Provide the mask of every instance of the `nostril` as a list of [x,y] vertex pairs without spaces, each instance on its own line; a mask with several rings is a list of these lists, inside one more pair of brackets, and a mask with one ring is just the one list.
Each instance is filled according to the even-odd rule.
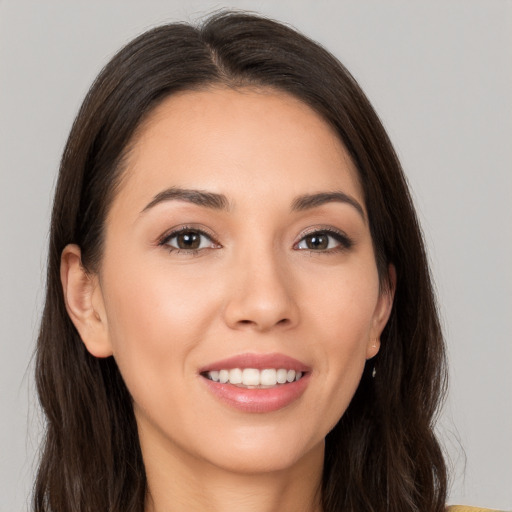
[[[251,325],[257,326],[258,322],[252,320],[246,319],[242,319],[237,322],[239,326],[253,326]],[[278,321],[273,325],[278,326],[285,326],[290,324],[291,320],[287,318],[282,318],[282,319]]]

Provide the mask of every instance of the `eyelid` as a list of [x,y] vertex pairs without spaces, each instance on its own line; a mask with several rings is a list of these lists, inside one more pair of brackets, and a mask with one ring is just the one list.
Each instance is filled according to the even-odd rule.
[[[159,246],[163,246],[167,244],[173,238],[181,233],[189,231],[197,232],[199,234],[205,236],[210,239],[212,243],[220,248],[221,244],[217,240],[217,238],[209,229],[202,226],[192,225],[179,225],[181,226],[176,226],[168,230],[158,238],[157,242]],[[172,248],[178,250],[184,251],[185,249]]]
[[346,250],[352,248],[354,245],[354,240],[343,231],[332,226],[324,226],[315,226],[305,229],[299,236],[297,242],[295,242],[293,247],[295,248],[308,236],[320,233],[323,233],[336,239],[339,243],[338,247],[331,249],[315,251],[311,249],[297,249],[302,250],[323,253],[335,252],[341,250]]

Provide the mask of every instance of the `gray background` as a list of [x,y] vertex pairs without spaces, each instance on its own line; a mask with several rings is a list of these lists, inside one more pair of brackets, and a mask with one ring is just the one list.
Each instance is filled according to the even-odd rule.
[[225,1],[62,1],[0,0],[0,328],[0,512],[25,511],[33,475],[41,421],[34,395],[31,362],[43,294],[50,199],[62,148],[79,104],[95,75],[119,47],[148,27],[170,20],[193,20],[215,9],[230,6],[258,11],[294,25],[333,51],[357,77],[384,121],[408,175],[424,229],[437,287],[451,363],[451,389],[439,430],[454,467],[450,501],[512,510],[512,345],[511,341],[512,279],[511,195],[512,191],[512,2],[496,0],[374,1]]

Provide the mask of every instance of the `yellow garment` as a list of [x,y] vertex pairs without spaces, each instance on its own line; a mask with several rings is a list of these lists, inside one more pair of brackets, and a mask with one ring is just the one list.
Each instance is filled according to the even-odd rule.
[[[490,509],[487,509],[483,508],[466,506],[451,506],[447,507],[447,512],[494,512]],[[493,511],[496,512],[500,512],[498,511]]]

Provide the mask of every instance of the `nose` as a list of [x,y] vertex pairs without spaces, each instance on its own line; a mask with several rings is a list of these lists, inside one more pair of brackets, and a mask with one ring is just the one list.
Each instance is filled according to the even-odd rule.
[[247,329],[262,332],[269,331],[273,329],[286,329],[295,326],[299,320],[299,310],[294,289],[295,283],[290,270],[284,261],[274,254],[264,254],[256,254],[241,256],[231,271],[229,298],[224,309],[224,320],[231,329]]

